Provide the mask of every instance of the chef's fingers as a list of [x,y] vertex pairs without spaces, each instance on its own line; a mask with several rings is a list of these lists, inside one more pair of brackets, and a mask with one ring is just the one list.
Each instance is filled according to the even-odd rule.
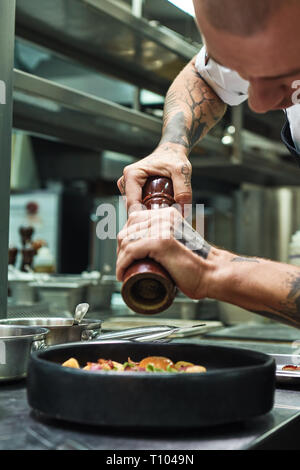
[[128,213],[132,211],[137,211],[142,209],[142,189],[146,182],[148,177],[148,175],[144,170],[133,165],[124,168],[123,173],[123,180],[122,187],[125,191],[126,197],[126,205]]
[[117,253],[118,255],[122,244],[127,238],[132,239],[137,238],[141,236],[141,233],[145,234],[146,232],[149,228],[150,224],[150,220],[146,220],[146,221],[129,226],[127,226],[122,230],[119,233],[117,237],[118,245],[117,249]]
[[123,230],[118,236],[118,247],[117,252],[119,256],[121,250],[125,249],[128,244],[136,240],[141,239],[145,240],[146,244],[149,239],[155,240],[164,239],[168,239],[174,236],[174,228],[173,223],[167,220],[161,219],[156,219],[156,223],[150,224],[150,220],[130,227],[129,226],[128,230]]
[[171,207],[172,208],[167,208],[156,210],[139,211],[131,213],[126,224],[123,228],[119,233],[117,237],[118,243],[118,252],[123,239],[134,233],[146,228],[150,228],[150,233],[149,233],[152,238],[158,238],[163,225],[169,224],[172,234],[174,230],[175,223],[182,220],[182,216],[180,214],[175,208]]
[[192,193],[191,182],[192,168],[191,164],[185,155],[178,155],[171,152],[157,152],[138,162],[124,168],[123,172],[123,176],[119,179],[117,184],[122,195],[126,194],[128,211],[136,210],[140,210],[139,206],[142,204],[142,189],[150,176],[160,176],[172,179],[174,192],[174,200],[183,207],[186,204],[191,204],[192,200]]
[[133,225],[137,223],[141,223],[145,221],[150,221],[151,224],[155,223],[156,221],[163,220],[171,221],[173,224],[175,220],[182,220],[181,214],[176,207],[172,206],[173,207],[168,207],[157,209],[150,210],[136,211],[131,212],[128,218],[127,222],[127,226]]
[[165,254],[172,243],[172,238],[162,238],[158,240],[150,238],[139,238],[127,242],[125,246],[123,246],[119,253],[117,261],[116,270],[116,275],[119,282],[123,280],[124,273],[128,267],[135,261],[141,259],[149,257],[159,262],[159,261]]

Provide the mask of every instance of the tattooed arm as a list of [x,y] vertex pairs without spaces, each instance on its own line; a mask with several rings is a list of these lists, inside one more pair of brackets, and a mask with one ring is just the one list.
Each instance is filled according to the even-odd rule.
[[212,247],[208,258],[212,269],[208,292],[209,297],[237,305],[252,312],[287,324],[291,326],[300,327],[300,269],[294,266],[259,258],[250,258],[240,257],[229,252]]
[[131,214],[126,225],[118,237],[118,245],[117,278],[121,281],[125,270],[134,260],[147,257],[152,258],[163,265],[170,274],[178,287],[186,295],[197,300],[206,297],[230,303],[264,316],[300,328],[300,268],[290,265],[259,258],[253,258],[241,257],[233,253],[209,245],[181,216],[175,208],[164,209],[139,211]]
[[182,147],[183,151],[187,157],[192,149],[225,114],[226,106],[200,76],[195,67],[195,57],[181,72],[171,86],[166,97],[164,109],[163,135],[159,145],[168,144],[176,144]]
[[170,87],[165,100],[162,137],[157,147],[151,155],[125,168],[122,176],[117,183],[122,194],[127,196],[127,208],[132,208],[141,202],[142,189],[149,175],[169,176],[173,182],[175,201],[181,205],[191,203],[192,196],[191,183],[191,175],[192,171],[188,156],[193,148],[224,115],[226,106],[208,85],[202,80],[195,67],[195,57],[181,72]]

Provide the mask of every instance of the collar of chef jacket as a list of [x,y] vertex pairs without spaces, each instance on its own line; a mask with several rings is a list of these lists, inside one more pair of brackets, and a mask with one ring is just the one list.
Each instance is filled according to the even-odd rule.
[[[208,58],[205,45],[197,55],[195,65],[198,72],[201,77],[215,92],[223,102],[231,106],[236,106],[242,103],[248,99],[248,94],[249,82],[241,78],[239,74],[232,70],[218,64],[212,59]],[[284,111],[287,119],[282,130],[281,135],[283,141],[292,155],[297,156],[297,161],[300,165],[300,104],[296,104]]]

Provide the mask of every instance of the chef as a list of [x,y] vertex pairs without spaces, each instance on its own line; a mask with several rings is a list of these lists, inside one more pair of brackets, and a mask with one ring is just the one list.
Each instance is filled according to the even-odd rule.
[[[150,175],[168,176],[173,181],[175,201],[182,206],[192,201],[191,175],[192,169],[188,157],[193,148],[224,115],[227,105],[235,106],[248,99],[249,108],[258,113],[281,109],[285,115],[286,122],[282,131],[282,139],[295,158],[300,162],[300,29],[298,24],[300,16],[300,0],[194,0],[196,20],[203,37],[204,46],[197,56],[193,58],[176,78],[168,91],[165,101],[162,138],[152,154],[126,168],[118,183],[121,193],[126,196],[129,215],[128,222],[118,237],[117,277],[121,281],[125,270],[136,258],[152,257],[166,268],[181,291],[192,299],[212,298],[234,304],[263,315],[296,326],[300,326],[300,271],[297,267],[258,258],[245,258],[210,245],[187,224],[175,208],[162,209],[158,211],[140,211],[142,188]],[[182,234],[181,238],[176,236],[178,232]],[[186,242],[193,239],[192,244]]]

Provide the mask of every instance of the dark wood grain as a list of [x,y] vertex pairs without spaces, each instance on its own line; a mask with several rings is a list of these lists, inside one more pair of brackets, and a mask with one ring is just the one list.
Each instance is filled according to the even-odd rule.
[[[176,288],[174,282],[168,273],[160,264],[149,258],[135,262],[125,272],[122,288],[122,295],[125,302],[131,309],[137,313],[146,314],[152,314],[159,313],[167,309],[172,303],[176,294]],[[170,206],[174,204],[174,195],[172,182],[169,178],[153,176],[148,179],[143,189],[143,203],[148,210],[154,210]]]

